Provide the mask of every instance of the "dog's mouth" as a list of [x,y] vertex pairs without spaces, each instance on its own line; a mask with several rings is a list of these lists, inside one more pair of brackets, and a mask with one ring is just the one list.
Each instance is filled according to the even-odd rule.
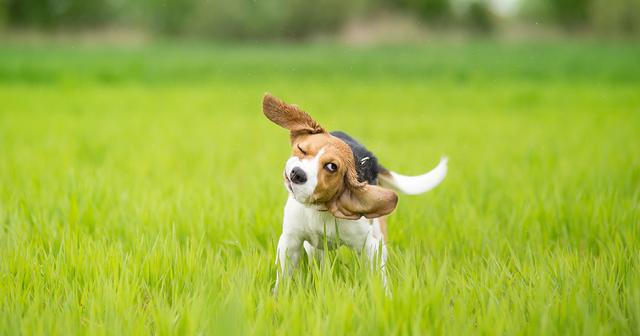
[[292,193],[293,193],[293,188],[292,190],[291,182],[286,173],[284,174],[285,184],[288,190]]
[[286,188],[297,201],[304,204],[308,206],[310,206],[319,211],[326,211],[328,210],[325,206],[312,203],[311,203],[306,200],[301,200],[297,197],[295,192],[293,190],[293,185],[291,181],[287,175],[285,170],[285,174],[283,174],[284,179]]

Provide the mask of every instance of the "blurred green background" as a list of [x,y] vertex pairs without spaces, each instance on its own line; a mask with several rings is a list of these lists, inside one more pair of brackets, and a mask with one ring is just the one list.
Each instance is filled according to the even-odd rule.
[[640,3],[636,0],[394,0],[328,0],[316,1],[294,0],[271,0],[267,1],[245,0],[152,0],[129,1],[121,0],[1,0],[0,5],[0,25],[8,29],[29,29],[49,32],[113,28],[145,32],[158,36],[195,36],[206,39],[227,40],[301,40],[336,34],[351,26],[368,27],[372,20],[379,21],[393,17],[422,29],[443,30],[457,29],[476,34],[494,34],[515,30],[519,31],[553,29],[584,34],[635,36],[640,32]]

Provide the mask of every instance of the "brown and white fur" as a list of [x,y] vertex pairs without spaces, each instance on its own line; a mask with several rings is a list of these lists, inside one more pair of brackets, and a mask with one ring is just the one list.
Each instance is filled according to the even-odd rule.
[[408,194],[419,194],[434,188],[445,178],[447,171],[447,161],[444,157],[437,167],[422,176],[404,176],[382,168],[377,177],[377,186],[358,179],[354,155],[350,146],[341,139],[329,133],[297,106],[288,104],[267,93],[263,99],[263,111],[266,117],[276,124],[289,130],[293,154],[286,162],[284,172],[284,184],[290,194],[284,210],[283,229],[277,247],[276,264],[278,268],[274,292],[287,268],[296,268],[303,247],[310,259],[314,257],[322,258],[324,246],[334,248],[344,245],[358,251],[364,251],[371,263],[378,261],[382,272],[385,289],[387,284],[384,268],[387,256],[385,243],[386,229],[385,216],[391,213],[396,207],[398,200],[395,190]]

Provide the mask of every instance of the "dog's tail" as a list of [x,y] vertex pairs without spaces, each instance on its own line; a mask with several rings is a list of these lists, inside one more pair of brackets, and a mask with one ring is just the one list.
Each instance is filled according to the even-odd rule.
[[446,157],[442,157],[438,165],[430,171],[424,174],[416,176],[406,176],[388,170],[380,166],[380,174],[378,175],[379,183],[382,186],[406,194],[415,195],[424,193],[434,188],[442,182],[446,176],[448,168],[447,166],[448,158]]

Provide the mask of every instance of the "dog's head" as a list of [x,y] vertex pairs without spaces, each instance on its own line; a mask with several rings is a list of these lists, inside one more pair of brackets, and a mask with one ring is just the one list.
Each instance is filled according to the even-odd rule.
[[355,166],[353,153],[348,145],[340,139],[331,135],[325,130],[305,112],[295,105],[287,104],[267,93],[263,99],[263,111],[266,117],[276,124],[289,130],[292,148],[292,156],[287,160],[284,173],[285,185],[294,199],[303,204],[329,210],[335,217],[347,219],[357,219],[363,216],[369,218],[376,218],[391,213],[397,205],[397,195],[393,191],[377,186],[358,181]]

